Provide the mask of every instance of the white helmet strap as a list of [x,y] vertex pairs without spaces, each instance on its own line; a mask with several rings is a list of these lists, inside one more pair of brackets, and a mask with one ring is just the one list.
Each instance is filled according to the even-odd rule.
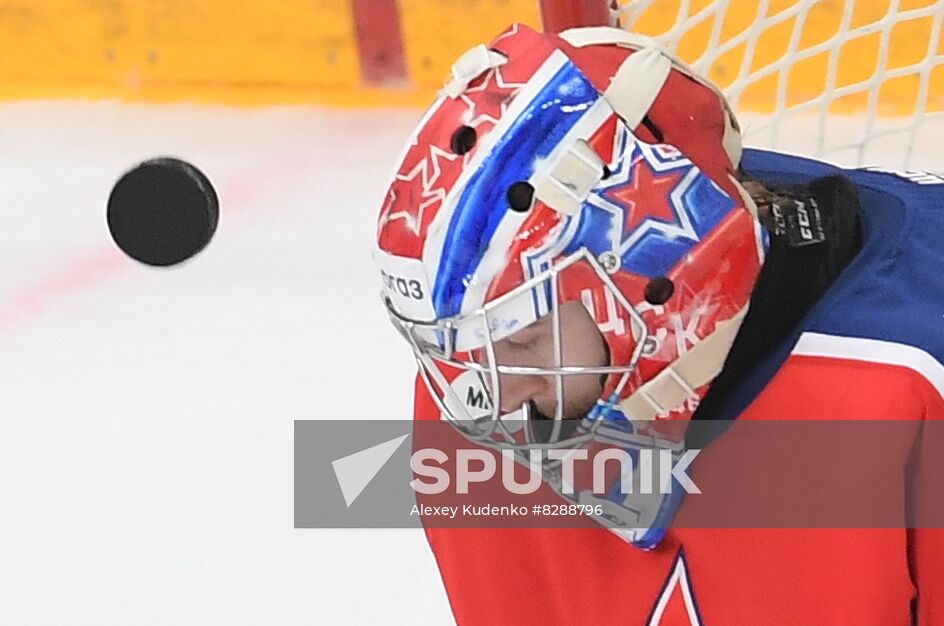
[[451,78],[444,87],[444,91],[450,98],[458,98],[467,88],[470,83],[485,72],[496,67],[506,64],[508,60],[506,56],[483,45],[479,45],[465,52],[452,66]]
[[630,128],[636,128],[648,112],[665,83],[672,68],[677,70],[713,91],[719,99],[724,109],[724,131],[721,144],[734,167],[740,162],[742,150],[740,128],[725,96],[716,86],[702,77],[682,61],[668,52],[656,40],[614,27],[572,28],[561,33],[560,37],[577,48],[593,45],[614,45],[637,51],[626,59],[614,76],[605,94],[614,109],[626,122]]
[[640,387],[619,404],[620,409],[634,422],[642,422],[653,420],[658,416],[679,408],[690,398],[696,397],[695,390],[713,380],[720,373],[738,331],[748,310],[746,305],[742,310],[732,317],[717,324],[714,332],[700,342],[653,378]]

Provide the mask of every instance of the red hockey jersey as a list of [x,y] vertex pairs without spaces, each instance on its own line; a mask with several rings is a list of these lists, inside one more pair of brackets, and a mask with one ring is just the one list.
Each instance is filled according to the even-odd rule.
[[[655,551],[637,550],[604,528],[562,529],[427,529],[427,536],[438,563],[456,621],[462,626],[535,625],[839,625],[876,626],[944,624],[944,530],[932,528],[781,529],[672,529]],[[920,185],[890,173],[856,170],[842,172],[859,186],[863,212],[863,249],[796,330],[746,378],[726,408],[728,420],[938,420],[944,416],[944,184],[928,176]],[[812,161],[757,151],[746,152],[744,166],[760,179],[788,185],[837,172],[835,168]],[[944,449],[904,449],[898,458],[902,472],[915,454],[928,463],[924,478],[933,488],[921,497],[933,497],[939,469],[944,469]],[[729,444],[723,434],[706,449],[693,468],[692,477],[709,474],[713,459],[723,459]],[[421,385],[417,386],[416,419],[439,419],[439,413]],[[922,506],[902,489],[901,508]]]

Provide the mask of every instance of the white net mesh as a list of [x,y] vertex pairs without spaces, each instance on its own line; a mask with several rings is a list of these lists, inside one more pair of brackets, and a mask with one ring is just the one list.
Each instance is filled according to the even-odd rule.
[[828,159],[844,165],[878,164],[891,167],[944,171],[939,152],[944,136],[944,43],[941,39],[944,2],[931,0],[637,0],[619,4],[619,20],[625,28],[652,36],[722,88],[739,114],[747,145],[775,148]]

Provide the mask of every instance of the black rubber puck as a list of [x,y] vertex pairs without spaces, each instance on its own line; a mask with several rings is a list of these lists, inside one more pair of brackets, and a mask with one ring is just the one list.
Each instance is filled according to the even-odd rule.
[[208,178],[193,165],[175,158],[159,158],[144,162],[123,175],[112,189],[107,206],[107,222],[112,237],[120,249],[133,259],[152,266],[171,266],[193,257],[209,243],[215,232],[219,216],[219,205],[216,193]]

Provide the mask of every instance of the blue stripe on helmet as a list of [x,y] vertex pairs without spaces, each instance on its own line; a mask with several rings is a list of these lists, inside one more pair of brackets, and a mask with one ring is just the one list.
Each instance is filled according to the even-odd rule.
[[528,180],[534,172],[536,162],[549,156],[566,135],[600,96],[594,87],[569,60],[544,86],[506,131],[477,171],[471,176],[457,204],[448,226],[439,267],[433,289],[433,304],[438,318],[452,317],[459,314],[465,292],[503,217],[509,209],[506,198],[507,188],[515,182]]

